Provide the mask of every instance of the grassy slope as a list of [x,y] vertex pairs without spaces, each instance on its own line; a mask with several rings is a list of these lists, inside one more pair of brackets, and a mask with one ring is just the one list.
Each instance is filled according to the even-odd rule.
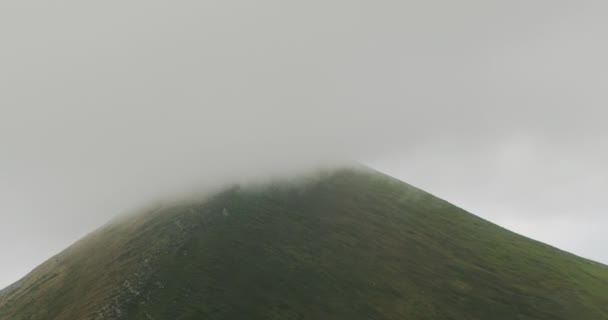
[[[200,204],[186,204],[138,215],[104,227],[41,266],[22,281],[18,287],[0,295],[0,319],[204,319],[583,319],[608,319],[608,267],[575,256],[507,231],[404,183],[376,173],[343,170],[302,186],[275,185],[250,189],[232,189]],[[229,215],[222,216],[225,207]]]

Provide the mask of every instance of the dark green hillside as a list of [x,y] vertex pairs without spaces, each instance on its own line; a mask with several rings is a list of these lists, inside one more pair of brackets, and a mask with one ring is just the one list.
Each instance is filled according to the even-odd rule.
[[0,320],[96,319],[454,319],[586,319],[595,320],[608,319],[608,267],[589,261],[515,234],[479,218],[429,194],[387,176],[362,169],[337,170],[300,185],[280,183],[252,188],[233,188],[199,203],[183,204],[133,215],[103,227],[39,267],[16,285],[0,293]]

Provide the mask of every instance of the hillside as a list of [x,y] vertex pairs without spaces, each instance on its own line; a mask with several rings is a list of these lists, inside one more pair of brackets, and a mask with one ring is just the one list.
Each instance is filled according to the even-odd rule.
[[252,187],[234,187],[204,199],[146,210],[109,223],[38,267],[16,284],[0,292],[0,320],[173,319],[375,319],[560,319],[595,320],[608,319],[608,267],[576,256],[510,232],[407,184],[378,173],[362,169],[343,169],[295,183],[282,182]]

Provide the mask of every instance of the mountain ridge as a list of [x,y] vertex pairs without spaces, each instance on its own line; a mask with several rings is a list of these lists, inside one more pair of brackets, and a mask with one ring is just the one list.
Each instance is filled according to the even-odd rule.
[[0,290],[0,319],[180,319],[239,319],[244,317],[254,319],[392,319],[407,317],[429,319],[608,319],[608,267],[513,233],[406,183],[371,170],[348,168],[319,174],[303,182],[279,182],[249,187],[233,187],[196,202],[181,203],[133,214],[108,223],[36,268],[9,290]]

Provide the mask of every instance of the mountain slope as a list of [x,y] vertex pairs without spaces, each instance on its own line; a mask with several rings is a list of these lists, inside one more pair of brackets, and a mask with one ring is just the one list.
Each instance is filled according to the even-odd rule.
[[19,282],[0,293],[0,320],[81,319],[597,319],[608,319],[608,267],[567,253],[505,230],[418,189],[381,174],[360,169],[343,169],[297,184],[279,183],[251,188],[233,188],[201,201],[148,210],[106,225],[40,266]]

